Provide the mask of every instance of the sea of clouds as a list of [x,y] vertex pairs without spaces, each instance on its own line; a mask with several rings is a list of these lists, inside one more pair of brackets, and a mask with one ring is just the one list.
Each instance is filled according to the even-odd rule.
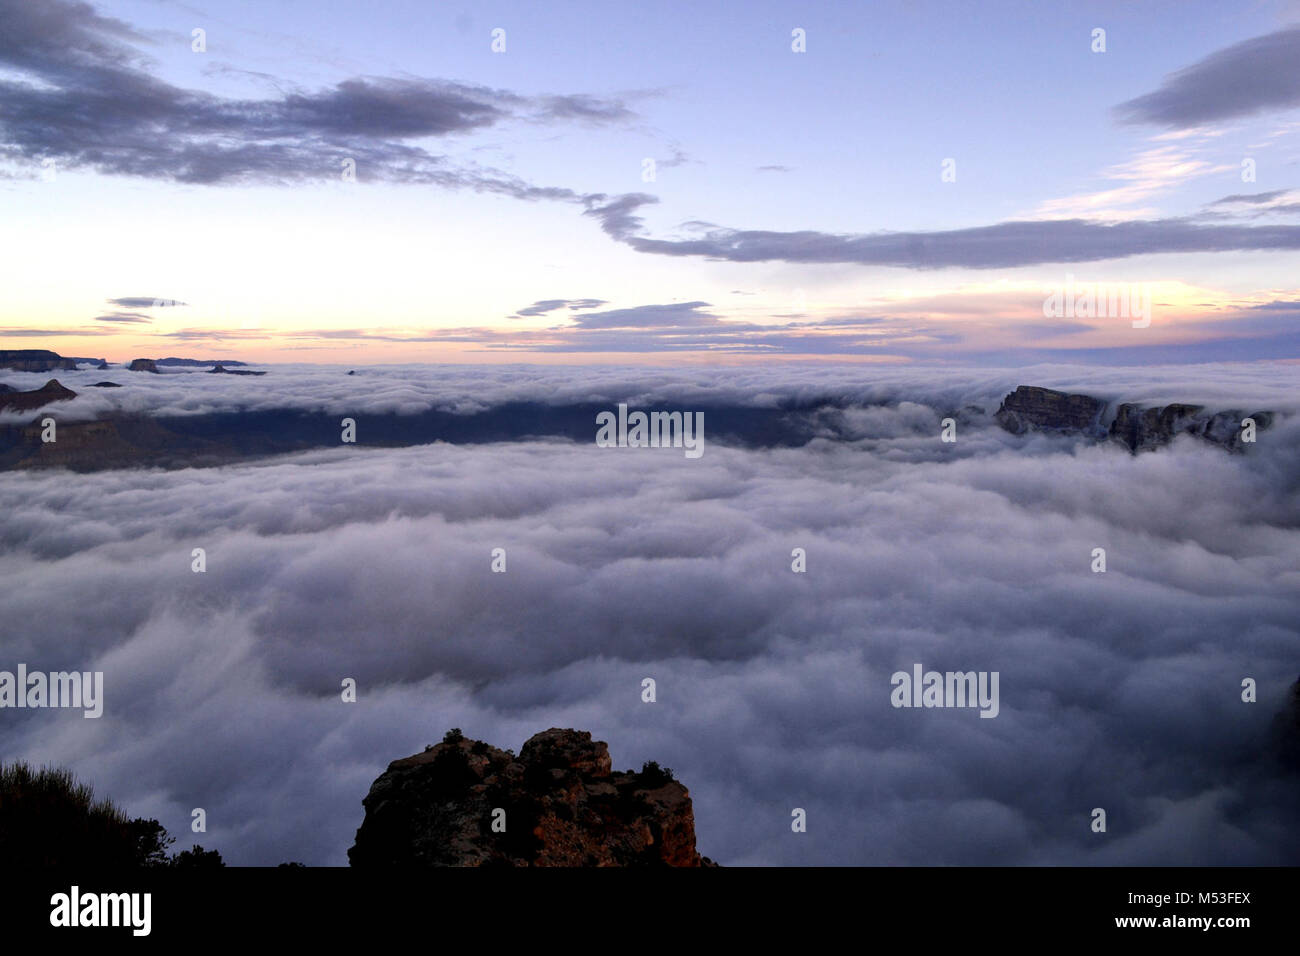
[[[817,364],[721,368],[643,368],[623,366],[447,365],[396,365],[349,368],[298,364],[251,366],[268,373],[261,377],[209,374],[206,369],[164,367],[163,373],[128,372],[119,365],[102,372],[84,364],[78,371],[35,372],[0,371],[0,382],[19,390],[37,389],[54,376],[78,397],[51,407],[62,421],[88,420],[122,412],[174,416],[288,409],[344,415],[395,413],[416,414],[431,410],[471,414],[508,402],[537,402],[554,405],[619,402],[772,408],[791,402],[809,403],[829,399],[865,405],[909,400],[946,408],[975,403],[992,411],[1007,392],[1022,383],[1086,393],[1108,400],[1163,404],[1181,402],[1300,411],[1300,366],[1294,363],[1228,364],[1107,369],[1083,366],[1045,365],[1014,369],[920,369],[910,366]],[[29,423],[34,413],[0,412],[0,424]],[[121,384],[119,390],[90,387],[102,380]]]
[[[419,751],[452,727],[516,752],[529,735],[552,726],[583,728],[609,743],[616,770],[657,759],[692,790],[700,851],[725,864],[1300,864],[1300,780],[1275,761],[1270,728],[1300,670],[1300,417],[1285,415],[1239,456],[1188,437],[1151,454],[1039,434],[1015,438],[983,419],[960,427],[956,444],[940,443],[936,407],[992,407],[1015,383],[1039,384],[1123,400],[1208,402],[1228,407],[1294,409],[1296,365],[1147,369],[922,370],[843,368],[684,370],[396,367],[347,370],[275,366],[265,378],[118,373],[133,387],[86,397],[160,412],[260,407],[389,410],[488,406],[504,400],[727,402],[763,405],[800,395],[894,404],[852,408],[858,439],[749,450],[713,444],[695,461],[672,449],[601,449],[592,444],[556,440],[378,450],[349,446],[212,469],[0,474],[0,669],[104,671],[104,717],[54,710],[0,712],[0,755],[69,767],[136,815],[158,817],[185,847],[196,841],[238,864],[345,864],[368,787],[390,761]],[[890,675],[920,662],[926,669],[1000,672],[1000,715],[983,720],[976,709],[894,709]],[[188,832],[194,807],[207,810],[208,833]],[[507,573],[490,572],[492,548],[507,550]],[[1242,678],[1258,681],[1258,703],[1242,703]],[[807,550],[807,573],[791,572],[792,548]],[[357,703],[339,699],[344,677],[358,681]],[[1107,809],[1107,833],[1090,831],[1094,807]],[[191,572],[192,548],[206,549],[207,573]],[[656,679],[658,702],[642,703],[642,678]],[[794,807],[807,810],[807,833],[790,831]],[[1107,549],[1107,572],[1090,571],[1096,547]]]

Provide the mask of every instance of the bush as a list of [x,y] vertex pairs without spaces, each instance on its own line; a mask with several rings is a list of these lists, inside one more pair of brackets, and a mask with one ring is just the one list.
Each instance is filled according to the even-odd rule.
[[643,785],[650,788],[657,787],[674,780],[673,772],[670,768],[662,767],[655,761],[646,761],[639,775],[639,782]]
[[128,827],[133,836],[135,860],[137,866],[154,867],[169,865],[168,848],[175,841],[157,819],[135,818],[128,823]]
[[26,763],[0,764],[0,860],[17,872],[23,867],[88,866],[125,867],[143,865],[141,833],[133,829],[126,815],[109,800],[96,800],[91,786],[77,782],[69,770],[45,767],[35,772]]
[[444,736],[443,743],[448,744],[457,744],[464,740],[464,736],[460,728],[453,727]]
[[96,800],[91,785],[79,783],[68,769],[44,767],[35,772],[24,762],[8,764],[0,764],[0,861],[11,868],[80,867],[111,869],[175,866],[224,866],[219,853],[198,847],[169,858],[168,849],[174,840],[157,819],[130,818],[109,800]]
[[208,851],[196,843],[191,850],[180,851],[172,860],[172,866],[176,868],[189,869],[212,869],[226,866],[217,850]]

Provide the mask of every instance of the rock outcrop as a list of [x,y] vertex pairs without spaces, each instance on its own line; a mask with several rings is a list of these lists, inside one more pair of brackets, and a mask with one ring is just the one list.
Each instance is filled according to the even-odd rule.
[[1120,443],[1134,452],[1162,447],[1181,434],[1188,434],[1233,450],[1241,450],[1244,420],[1251,419],[1258,431],[1269,428],[1274,415],[1266,410],[1248,414],[1235,409],[1210,413],[1203,406],[1175,403],[1151,408],[1129,403],[1118,404],[1114,417],[1106,422],[1108,402],[1090,396],[1021,385],[1005,397],[995,416],[1000,426],[1016,435],[1031,431],[1046,431],[1081,435],[1097,440],[1109,439]]
[[208,370],[207,374],[228,374],[248,376],[255,376],[266,375],[265,371],[257,371],[237,368],[229,369],[218,363],[212,368]]
[[1211,414],[1205,413],[1202,406],[1178,404],[1145,408],[1126,403],[1120,405],[1109,429],[1109,437],[1124,444],[1132,451],[1148,450],[1167,444],[1180,434],[1189,434],[1234,450],[1240,449],[1243,423],[1248,417],[1255,422],[1257,430],[1263,430],[1271,425],[1273,417],[1270,412],[1262,411],[1247,414],[1235,409]]
[[21,371],[39,372],[57,370],[77,370],[76,360],[63,357],[52,351],[40,349],[28,350],[0,350],[0,367]]
[[1053,430],[1090,433],[1099,436],[1106,432],[1098,423],[1107,406],[1106,402],[1086,395],[1065,393],[1040,387],[1020,385],[1006,397],[994,416],[1001,426],[1014,434],[1021,434],[1033,430]]
[[51,402],[68,400],[76,397],[76,393],[60,384],[57,379],[51,379],[39,389],[28,391],[20,391],[6,390],[0,394],[0,410],[24,411],[41,407]]
[[692,803],[686,788],[652,763],[639,772],[613,772],[607,745],[582,731],[553,728],[530,737],[517,756],[454,732],[422,753],[392,762],[363,799],[366,815],[348,855],[356,867],[507,866],[716,866],[696,851]]
[[128,371],[140,371],[158,374],[159,372],[155,360],[140,358],[132,360],[128,367]]

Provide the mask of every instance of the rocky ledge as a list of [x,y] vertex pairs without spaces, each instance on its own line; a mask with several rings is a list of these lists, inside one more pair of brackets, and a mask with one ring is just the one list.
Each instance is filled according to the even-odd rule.
[[995,416],[1000,426],[1016,435],[1038,430],[1082,435],[1098,440],[1112,440],[1123,444],[1133,452],[1156,448],[1169,443],[1179,434],[1188,434],[1235,451],[1241,448],[1245,420],[1252,419],[1257,430],[1264,430],[1273,423],[1273,413],[1266,411],[1245,412],[1234,409],[1208,413],[1203,406],[1176,403],[1164,406],[1146,407],[1130,403],[1118,404],[1113,417],[1106,421],[1110,404],[1104,400],[1081,394],[1070,394],[1040,387],[1020,385],[1005,397]]
[[51,379],[39,389],[28,391],[16,391],[7,386],[0,386],[0,410],[26,411],[38,408],[52,402],[69,400],[76,397],[76,393],[65,387],[56,379]]
[[443,742],[413,756],[394,761],[374,783],[363,802],[366,813],[348,857],[356,867],[511,866],[716,866],[696,851],[692,803],[687,789],[652,762],[639,771],[613,772],[607,745],[583,731],[553,728],[529,738],[518,756],[449,731]]
[[76,370],[77,366],[75,359],[62,357],[56,352],[41,349],[7,350],[0,349],[0,367],[20,371],[39,372],[57,370]]

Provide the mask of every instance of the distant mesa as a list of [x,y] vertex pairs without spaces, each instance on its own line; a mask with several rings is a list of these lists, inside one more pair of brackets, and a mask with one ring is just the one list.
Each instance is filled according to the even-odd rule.
[[1043,429],[1077,432],[1088,432],[1099,438],[1106,433],[1099,421],[1107,406],[1107,402],[1086,395],[1065,393],[1040,387],[1021,385],[1005,397],[1001,406],[994,415],[1001,427],[1014,434]]
[[109,364],[105,361],[101,361],[99,365],[96,366],[97,370],[106,370],[110,368]]
[[256,371],[244,369],[230,369],[226,368],[221,364],[216,364],[214,367],[208,370],[207,374],[226,374],[250,376],[255,376],[266,375],[265,371]]
[[74,357],[70,360],[79,365],[86,364],[107,367],[106,359],[102,358]]
[[517,755],[465,737],[452,729],[440,743],[412,756],[394,761],[374,783],[362,804],[367,812],[348,855],[351,865],[368,869],[455,866],[671,866],[692,867],[717,865],[696,851],[693,812],[689,791],[655,763],[647,763],[641,772],[612,772],[608,746],[584,731],[553,728],[530,737]]
[[118,388],[123,387],[118,383],[106,381],[101,382],[94,383],[89,387],[104,388]]
[[7,387],[0,394],[0,410],[24,411],[41,407],[51,402],[68,400],[76,397],[76,393],[62,385],[55,379],[51,379],[39,389],[28,391],[15,391]]
[[163,366],[201,367],[219,365],[228,366],[243,366],[248,363],[232,360],[197,360],[188,358],[168,357],[156,360],[156,365]]
[[0,350],[0,368],[6,368],[18,371],[38,372],[58,370],[77,371],[76,359],[62,357],[53,351],[40,349],[29,350]]
[[355,375],[357,371],[353,370],[349,370],[347,374],[350,375]]
[[139,372],[148,372],[158,374],[159,372],[156,362],[151,359],[138,358],[132,361],[128,367],[128,371]]
[[1134,403],[1119,403],[1113,418],[1106,422],[1109,402],[1087,395],[1066,393],[1041,387],[1021,385],[1006,396],[994,417],[1006,431],[1019,435],[1034,431],[1082,435],[1098,440],[1116,441],[1134,452],[1154,449],[1167,444],[1180,434],[1188,434],[1235,451],[1241,450],[1242,422],[1249,417],[1261,431],[1271,426],[1275,415],[1268,411],[1243,412],[1235,409],[1209,413],[1202,406],[1177,403],[1146,408]]

